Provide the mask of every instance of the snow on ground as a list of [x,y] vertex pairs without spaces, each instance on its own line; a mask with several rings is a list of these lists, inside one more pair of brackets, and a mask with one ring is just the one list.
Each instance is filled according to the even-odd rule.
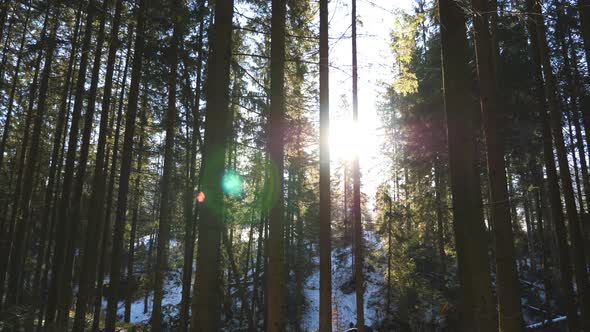
[[[338,311],[338,321],[341,328],[348,327],[349,323],[356,323],[356,295],[354,291],[346,295],[340,287],[351,279],[352,273],[352,262],[351,247],[349,246],[339,248],[334,246],[332,252],[332,272],[333,312]],[[305,331],[317,331],[319,324],[319,257],[315,256],[311,258],[314,266],[313,273],[306,279],[304,293],[308,303],[301,328]],[[368,326],[375,324],[381,317],[372,304],[380,299],[380,290],[384,284],[383,274],[380,269],[368,269],[365,261],[365,291],[364,295],[365,321]],[[164,287],[165,294],[162,303],[165,315],[178,316],[178,304],[180,303],[182,286],[181,282],[182,270],[178,269],[167,274]],[[132,302],[130,319],[132,324],[143,323],[149,323],[151,316],[153,296],[153,290],[148,297],[147,313],[144,313],[144,296],[137,298]],[[373,231],[365,231],[365,245],[367,252],[381,246],[380,242]],[[124,301],[120,301],[116,314],[122,318],[124,314]],[[149,237],[139,239],[146,245]],[[107,304],[105,299],[102,305],[105,310]],[[172,247],[178,243],[171,243]]]
[[[167,273],[164,288],[164,296],[162,303],[163,311],[172,316],[178,316],[179,314],[177,305],[180,304],[182,287],[181,281],[182,273],[181,269]],[[144,313],[144,298],[143,296],[134,300],[131,305],[131,309],[130,322],[134,324],[141,323],[148,323],[151,317],[153,298],[153,291],[151,291],[148,297],[147,313]],[[117,316],[124,317],[125,306],[124,301],[120,301],[117,310]],[[107,304],[106,299],[103,299],[102,305],[105,310]]]
[[[354,291],[346,295],[341,289],[341,286],[350,280],[352,275],[352,258],[350,246],[339,248],[333,246],[331,255],[332,263],[332,282],[333,304],[333,313],[338,312],[338,324],[341,329],[347,328],[350,323],[356,324],[356,294]],[[313,272],[306,281],[305,286],[304,293],[307,300],[307,306],[302,325],[303,331],[316,331],[319,326],[319,257],[312,257],[312,261],[315,267]],[[380,290],[384,283],[383,274],[379,269],[374,270],[368,270],[365,261],[365,284],[364,301],[365,323],[368,326],[374,325],[381,317],[372,304],[380,299]],[[365,250],[381,246],[373,231],[365,231]]]

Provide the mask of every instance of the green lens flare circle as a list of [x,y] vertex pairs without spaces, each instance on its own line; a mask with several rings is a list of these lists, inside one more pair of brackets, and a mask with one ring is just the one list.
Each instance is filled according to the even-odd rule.
[[225,170],[224,174],[222,178],[221,185],[223,192],[227,195],[234,198],[238,198],[242,197],[243,193],[244,185],[242,177],[234,170]]

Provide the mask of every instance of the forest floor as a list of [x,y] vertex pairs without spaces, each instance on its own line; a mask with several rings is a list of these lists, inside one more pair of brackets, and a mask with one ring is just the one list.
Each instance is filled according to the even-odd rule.
[[[332,270],[333,318],[335,331],[343,331],[348,328],[350,323],[356,325],[356,293],[352,284],[353,263],[352,246],[333,243],[332,254]],[[384,286],[383,271],[366,261],[364,272],[365,281],[364,302],[365,325],[371,326],[383,318],[378,309],[382,297],[380,292]],[[317,331],[319,324],[319,255],[312,258],[314,265],[313,273],[307,279],[304,292],[307,302],[307,308],[302,325],[304,331]],[[365,248],[367,255],[374,252],[381,246],[374,231],[365,231]]]
[[[353,267],[352,249],[350,245],[334,243],[332,251],[332,273],[333,307],[334,322],[338,325],[337,331],[344,331],[351,323],[356,323],[356,294],[351,283]],[[319,324],[319,260],[318,251],[314,250],[315,255],[311,258],[313,266],[312,271],[307,277],[303,291],[305,297],[306,305],[302,325],[304,331],[316,331]],[[382,296],[379,295],[384,284],[383,271],[375,267],[369,262],[365,262],[365,283],[364,304],[366,325],[370,326],[382,318],[378,309]],[[178,319],[182,285],[181,281],[182,273],[182,268],[172,268],[167,275],[164,287],[163,310],[166,317],[164,321],[174,321]],[[151,317],[153,294],[152,290],[148,295],[146,307],[145,294],[137,293],[132,301],[130,319],[130,324],[148,324]],[[380,244],[373,231],[365,231],[365,246],[367,253],[375,253]],[[140,273],[145,270],[144,259],[137,259],[136,270]],[[124,302],[120,300],[117,313],[120,317],[124,317]],[[148,248],[147,238],[146,236],[143,248]],[[177,245],[176,241],[171,241],[171,249]],[[138,250],[138,256],[146,254]],[[106,308],[106,300],[103,300],[103,308]]]
[[[336,239],[332,244],[332,271],[333,313],[334,331],[345,331],[351,323],[356,325],[356,294],[352,280],[353,268],[352,246],[344,241]],[[365,281],[364,302],[365,324],[369,326],[376,326],[384,317],[384,313],[378,309],[384,307],[383,289],[385,288],[384,271],[382,265],[375,262],[382,253],[382,243],[375,231],[366,229],[364,240],[365,253],[364,272]],[[521,281],[523,292],[522,302],[524,319],[527,330],[542,331],[559,331],[563,325],[565,318],[558,314],[552,315],[553,325],[549,328],[543,324],[547,316],[543,309],[544,291],[542,283],[533,275],[528,275],[526,280]],[[319,323],[319,253],[317,245],[312,245],[311,269],[306,278],[303,291],[305,299],[305,308],[301,324],[304,331],[317,331]],[[181,280],[182,274],[182,269],[172,264],[170,272],[166,276],[164,288],[165,293],[162,304],[166,322],[173,322],[178,320],[182,286]],[[146,301],[144,292],[136,292],[131,307],[131,324],[148,325],[151,317],[153,294],[151,290]],[[148,244],[146,236],[144,242],[138,249],[135,271],[142,276],[139,280],[145,280],[145,259],[140,259],[145,253]],[[177,252],[179,256],[182,251],[175,240],[171,240],[171,253]],[[120,317],[124,316],[124,302],[120,301],[117,313]],[[178,257],[171,255],[171,262],[180,261]],[[103,307],[106,308],[106,300],[103,300]],[[253,291],[250,286],[248,291]]]

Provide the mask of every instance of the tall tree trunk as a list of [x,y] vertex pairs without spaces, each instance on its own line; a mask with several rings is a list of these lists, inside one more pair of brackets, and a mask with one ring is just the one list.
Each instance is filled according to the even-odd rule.
[[[108,262],[111,234],[111,219],[115,180],[117,173],[117,165],[119,148],[119,144],[123,111],[125,92],[129,66],[132,52],[131,48],[133,39],[133,29],[129,29],[128,36],[127,53],[125,59],[117,111],[115,124],[115,132],[112,147],[112,160],[110,167],[106,198],[105,214],[101,233],[99,250],[100,254],[98,264],[95,301],[92,327],[92,331],[96,331],[99,325],[102,306],[103,284],[105,273]],[[106,178],[107,173],[106,169],[108,162],[105,162],[104,172]],[[108,148],[105,161],[109,160],[108,152]],[[114,128],[110,124],[110,131]],[[112,135],[109,131],[108,136]]]
[[207,174],[203,179],[203,191],[206,196],[201,208],[198,229],[199,234],[197,262],[198,266],[192,303],[191,331],[215,331],[221,329],[220,300],[220,246],[222,227],[223,195],[221,185],[221,180],[224,173],[226,144],[230,135],[222,128],[227,128],[229,117],[229,89],[232,37],[233,0],[218,0],[215,5],[215,22],[213,28],[209,69],[205,135],[202,166]]
[[540,11],[539,4],[534,0],[527,0],[527,11],[533,13],[528,19],[527,27],[531,36],[531,51],[538,98],[542,132],[543,144],[543,151],[548,182],[550,203],[551,207],[551,219],[554,225],[559,255],[560,273],[562,290],[565,298],[565,310],[567,318],[568,329],[571,331],[579,331],[579,324],[572,283],[572,273],[570,265],[569,248],[563,213],[556,168],[554,159],[552,138],[550,128],[545,109],[546,105],[545,98],[545,94],[542,69],[541,68],[540,43],[546,43],[537,37],[540,23],[536,21],[541,18],[534,14]]
[[67,70],[63,87],[60,103],[59,112],[53,138],[53,146],[47,184],[45,191],[44,204],[44,210],[48,212],[43,214],[41,222],[42,223],[41,238],[38,247],[38,261],[36,266],[33,289],[33,293],[34,301],[40,301],[34,305],[40,305],[40,313],[41,317],[44,309],[44,302],[41,297],[41,290],[45,290],[46,285],[44,281],[47,278],[41,276],[42,269],[49,270],[49,263],[46,258],[50,255],[52,229],[54,228],[55,218],[50,218],[53,214],[49,212],[54,206],[54,200],[57,198],[55,194],[59,180],[59,172],[57,172],[63,161],[60,152],[64,143],[63,137],[67,123],[68,113],[67,103],[70,92],[75,60],[77,52],[79,31],[83,6],[80,5],[77,10],[74,29],[71,44],[71,51],[68,60]]
[[556,91],[555,77],[553,75],[547,42],[545,27],[540,4],[536,0],[532,8],[532,13],[537,16],[536,22],[536,35],[539,51],[539,56],[545,80],[545,90],[548,103],[550,117],[551,130],[555,144],[559,168],[559,172],[566,208],[566,213],[573,250],[574,269],[580,302],[582,316],[582,330],[590,330],[590,284],[588,280],[588,276],[584,251],[583,238],[581,234],[580,222],[573,191],[572,184],[572,180],[569,168],[569,164],[563,138],[561,113],[559,109]]
[[[584,142],[580,120],[584,126],[584,133],[590,133],[590,126],[586,126],[583,114],[585,108],[584,99],[587,98],[580,90],[581,83],[579,70],[575,55],[576,50],[573,43],[571,30],[570,29],[568,37],[571,47],[570,51],[572,61],[573,75],[573,90],[574,95],[578,96],[578,109],[572,109],[572,115],[575,126],[576,136],[576,144],[580,161],[583,185],[584,198],[586,203],[586,212],[590,212],[590,169],[586,159],[586,152],[584,148]],[[590,238],[587,230],[588,228],[588,222],[583,211],[581,211],[581,224],[582,234],[585,239],[586,261],[588,266],[590,266]],[[587,142],[590,141],[590,135],[586,134],[586,138]]]
[[[72,271],[76,249],[78,235],[78,226],[80,223],[81,206],[85,179],[86,175],[91,135],[93,126],[96,103],[98,83],[101,66],[102,52],[105,36],[106,14],[109,8],[110,0],[103,0],[103,5],[101,9],[96,8],[100,22],[99,29],[96,40],[96,48],[94,56],[93,63],[90,86],[88,93],[88,101],[83,130],[73,192],[70,202],[68,236],[66,251],[65,271],[68,271],[63,274],[61,286],[65,294],[59,308],[58,321],[60,326],[66,326],[69,318],[70,305],[72,301]],[[87,230],[91,231],[85,241],[86,244],[84,249],[92,250],[87,247],[92,241],[88,241],[88,238],[95,238],[97,226],[95,220],[88,220],[93,223],[87,225]],[[86,271],[82,270],[82,274],[91,272],[93,274],[85,276],[89,278],[94,278],[94,267],[83,266]]]
[[[14,248],[14,239],[17,216],[21,195],[25,166],[25,162],[29,146],[30,132],[30,128],[33,118],[33,109],[35,100],[37,95],[38,79],[43,57],[43,49],[40,49],[35,60],[35,67],[33,77],[29,87],[28,100],[23,129],[23,135],[21,139],[19,150],[15,155],[17,174],[15,189],[12,196],[12,207],[10,217],[7,210],[4,217],[8,217],[8,230],[3,235],[0,249],[4,254],[0,256],[0,306],[1,306],[4,293],[8,290],[5,283],[9,266],[9,259]],[[46,39],[46,30],[49,23],[49,11],[46,12],[40,40]]]
[[[570,53],[566,39],[566,35],[572,35],[568,30],[566,18],[561,11],[558,15],[555,31],[561,54],[563,58],[563,71],[566,83],[566,92],[570,97],[570,110],[567,114],[569,136],[570,140],[569,148],[571,149],[572,157],[574,164],[574,176],[576,184],[577,194],[580,208],[579,211],[581,219],[585,211],[584,202],[587,202],[587,208],[590,209],[590,193],[588,167],[584,151],[584,142],[580,124],[579,113],[579,107],[582,103],[578,70],[575,52],[575,48],[572,44],[571,52],[572,58],[569,57]],[[575,133],[575,140],[572,131],[572,122]],[[580,169],[577,166],[578,159],[580,163]],[[581,182],[579,175],[581,170]],[[579,152],[576,157],[576,150]],[[560,5],[557,1],[555,5]],[[585,201],[583,198],[583,193],[585,196]]]
[[[352,168],[353,186],[353,220],[355,251],[354,249],[355,265],[354,275],[356,294],[356,311],[357,327],[360,332],[365,332],[364,313],[364,287],[363,264],[363,235],[361,209],[360,188],[360,175],[359,152],[355,150]],[[358,77],[357,54],[357,27],[356,0],[352,0],[352,83],[353,105],[353,121],[358,129]]]
[[[202,70],[204,53],[203,46],[204,29],[205,1],[200,0],[199,7],[200,18],[197,45],[198,53],[197,57],[195,99],[194,104],[193,115],[192,141],[191,139],[189,186],[187,190],[187,207],[185,225],[185,246],[183,272],[181,301],[180,316],[180,328],[181,332],[188,332],[189,320],[189,311],[191,298],[190,294],[196,234],[195,230],[198,207],[198,200],[194,205],[194,214],[193,211],[193,200],[195,199],[196,173],[197,145],[202,152],[202,144],[200,132],[200,107],[202,83]],[[200,182],[201,176],[198,177]]]
[[13,253],[10,258],[10,277],[8,281],[7,304],[20,304],[20,297],[22,294],[24,266],[26,250],[26,240],[27,234],[31,231],[29,226],[32,209],[32,197],[34,188],[35,172],[40,152],[40,143],[47,103],[49,82],[54,56],[54,52],[57,44],[56,37],[59,26],[60,9],[56,9],[53,15],[51,26],[51,31],[45,51],[44,64],[39,90],[39,97],[37,107],[37,111],[34,116],[30,147],[23,176],[24,180],[20,204],[14,207],[20,211],[17,218],[18,222],[16,229],[14,240],[14,248]]
[[497,99],[498,95],[493,55],[492,42],[486,19],[482,14],[486,9],[486,0],[472,0],[472,6],[476,13],[474,17],[475,35],[475,49],[480,90],[480,102],[485,136],[491,204],[491,217],[494,227],[496,267],[496,284],[498,301],[499,327],[500,331],[521,331],[524,327],[520,305],[520,293],[518,275],[515,260],[515,254],[508,193],[507,186],[506,165],[504,159],[504,144],[499,133],[501,127]]
[[320,212],[319,220],[320,226],[320,298],[319,321],[319,331],[332,332],[332,289],[331,266],[331,212],[330,207],[331,203],[330,194],[331,189],[330,176],[329,135],[329,63],[328,59],[329,55],[328,36],[328,0],[320,0],[320,7],[319,11],[320,23],[320,60],[320,77],[319,81],[320,101],[320,181],[319,189],[320,195],[319,200]]
[[176,115],[176,93],[178,62],[178,51],[182,38],[181,16],[182,14],[182,2],[179,0],[173,2],[173,9],[174,29],[169,51],[170,62],[168,90],[168,106],[164,121],[166,132],[164,152],[164,164],[163,175],[161,181],[161,196],[160,217],[158,233],[157,251],[155,271],[154,288],[154,297],[152,315],[152,331],[157,332],[162,331],[162,309],[161,304],[163,297],[163,285],[167,267],[170,226],[175,193],[172,185],[174,170],[174,147]]
[[285,312],[284,304],[285,278],[284,211],[284,133],[286,129],[285,116],[285,93],[284,88],[285,48],[286,0],[272,0],[271,36],[271,90],[269,127],[270,125],[270,161],[273,166],[271,175],[272,180],[271,196],[274,202],[270,210],[269,220],[270,236],[269,240],[271,249],[269,260],[269,276],[267,288],[268,302],[267,306],[268,324],[268,331],[281,331],[285,329],[283,319]]
[[151,0],[140,0],[137,17],[137,32],[135,38],[135,47],[132,67],[130,89],[128,100],[125,122],[125,131],[122,154],[121,165],[121,169],[119,179],[119,190],[117,198],[117,204],[112,244],[112,254],[110,270],[110,282],[107,306],[105,329],[106,332],[114,332],[117,318],[117,305],[119,297],[119,289],[121,282],[121,266],[123,246],[127,207],[127,199],[129,187],[133,149],[133,142],[138,105],[139,87],[141,78],[146,29],[146,18],[148,10],[150,6]]
[[[58,209],[58,213],[57,218],[58,222],[57,229],[62,231],[56,232],[56,245],[54,253],[52,279],[50,285],[47,308],[47,313],[45,325],[50,329],[54,328],[55,316],[58,309],[63,308],[67,295],[65,294],[68,290],[63,288],[64,282],[70,279],[71,270],[67,270],[68,262],[66,258],[69,246],[68,242],[69,238],[70,228],[69,208],[72,192],[72,185],[74,178],[75,161],[77,152],[79,128],[79,124],[84,97],[88,59],[92,37],[92,27],[94,20],[96,8],[95,0],[90,0],[86,8],[87,13],[84,36],[82,44],[80,62],[76,87],[67,154],[62,187],[62,194]],[[64,318],[62,313],[62,323]]]
[[[102,236],[102,226],[104,215],[104,190],[106,179],[105,166],[106,141],[108,129],[114,69],[117,51],[119,47],[119,31],[122,7],[122,0],[117,0],[111,31],[103,97],[100,120],[100,125],[91,195],[89,202],[90,206],[88,210],[88,223],[84,251],[82,257],[81,275],[77,300],[73,331],[83,331],[85,323],[85,317],[87,306],[93,291],[96,278],[96,268],[99,244]],[[97,49],[94,61],[93,75],[89,101],[87,120],[92,117],[97,87],[100,64],[101,52]],[[98,38],[101,42],[103,38],[106,12],[101,14],[102,21]],[[108,1],[104,1],[103,11],[107,5]]]
[[127,288],[125,294],[125,302],[124,321],[129,324],[131,317],[132,291],[135,287],[132,287],[134,278],[135,246],[138,220],[139,216],[139,212],[142,195],[143,190],[141,188],[142,170],[144,153],[144,146],[146,138],[147,114],[147,103],[143,103],[140,113],[140,135],[137,150],[136,171],[136,175],[134,187],[135,192],[134,194],[132,218],[130,233],[129,238],[126,282]]
[[475,138],[474,107],[465,91],[469,91],[471,86],[469,70],[467,63],[467,43],[463,10],[457,2],[452,0],[439,0],[439,11],[441,26],[443,82],[446,118],[448,127],[448,139],[453,199],[454,224],[461,288],[461,322],[465,331],[495,331],[494,310],[490,285],[490,268],[487,253],[487,238],[484,225]]

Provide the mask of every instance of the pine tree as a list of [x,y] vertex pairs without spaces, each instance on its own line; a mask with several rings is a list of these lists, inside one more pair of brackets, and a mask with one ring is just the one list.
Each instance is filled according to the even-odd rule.
[[268,301],[267,305],[268,325],[268,331],[281,331],[285,329],[283,319],[285,315],[284,302],[285,286],[286,280],[285,276],[284,211],[284,145],[285,140],[284,135],[286,127],[285,114],[285,93],[284,89],[285,61],[285,40],[286,0],[272,0],[271,54],[271,92],[269,125],[270,129],[270,159],[272,167],[271,191],[274,201],[269,213],[269,244],[271,248],[269,260],[269,278],[267,291]]
[[154,302],[152,312],[152,330],[158,332],[162,330],[162,311],[161,304],[163,296],[163,286],[164,278],[167,268],[169,240],[170,236],[171,212],[173,205],[174,192],[172,186],[172,178],[174,170],[174,148],[176,113],[177,76],[178,66],[178,51],[181,46],[182,34],[182,2],[179,0],[173,2],[172,15],[174,19],[174,29],[170,46],[168,51],[170,56],[169,60],[170,64],[168,89],[168,106],[164,122],[166,132],[163,175],[161,181],[161,195],[160,218],[158,232],[158,239],[155,271],[154,294]]
[[121,156],[121,169],[119,177],[119,189],[117,197],[117,204],[112,241],[112,250],[110,278],[110,283],[105,324],[105,330],[108,332],[114,332],[117,318],[116,312],[119,295],[119,287],[121,279],[121,259],[123,247],[123,231],[125,227],[127,208],[127,198],[129,190],[133,144],[135,125],[138,107],[139,87],[142,74],[143,55],[145,43],[146,21],[147,12],[151,5],[151,0],[140,0],[138,8],[137,29],[134,48],[130,87],[125,122],[125,133],[123,141],[123,148]]
[[[361,216],[360,178],[359,151],[354,151],[354,158],[352,167],[353,185],[353,208],[354,246],[355,266],[354,276],[356,292],[356,298],[357,326],[360,332],[365,332],[364,307],[364,291],[363,260],[363,232]],[[358,116],[358,76],[357,53],[357,27],[356,0],[352,0],[352,73],[353,115],[353,120],[357,128],[359,123]]]
[[220,250],[222,227],[223,192],[221,186],[221,181],[225,168],[225,156],[227,140],[230,136],[226,129],[229,119],[229,93],[232,29],[233,7],[233,0],[218,0],[215,5],[215,22],[212,28],[211,55],[209,65],[209,74],[207,78],[207,101],[205,135],[203,150],[203,161],[204,176],[202,180],[202,186],[205,199],[201,207],[198,229],[199,237],[197,252],[197,270],[192,305],[191,331],[212,331],[219,330],[221,322],[220,285]]
[[470,86],[467,62],[467,44],[465,28],[465,19],[461,8],[457,2],[450,0],[439,0],[439,11],[441,27],[443,82],[445,109],[447,124],[452,194],[453,192],[453,214],[461,290],[461,318],[462,328],[466,330],[491,331],[495,329],[492,298],[490,286],[490,273],[487,255],[477,160],[473,106],[464,91],[468,91]]
[[331,243],[330,176],[329,133],[329,91],[328,14],[328,0],[320,0],[320,7],[319,11],[320,21],[320,110],[320,199],[319,203],[320,209],[320,293],[319,331],[332,332],[332,321],[331,317],[332,311]]
[[516,268],[512,228],[504,158],[504,144],[498,132],[502,125],[498,112],[496,70],[494,65],[493,46],[486,19],[482,14],[488,4],[483,0],[472,0],[472,5],[477,14],[474,18],[475,34],[475,49],[480,90],[480,102],[482,114],[487,156],[490,197],[492,203],[491,218],[495,235],[496,276],[499,318],[499,329],[503,331],[521,331],[523,326],[518,275]]

